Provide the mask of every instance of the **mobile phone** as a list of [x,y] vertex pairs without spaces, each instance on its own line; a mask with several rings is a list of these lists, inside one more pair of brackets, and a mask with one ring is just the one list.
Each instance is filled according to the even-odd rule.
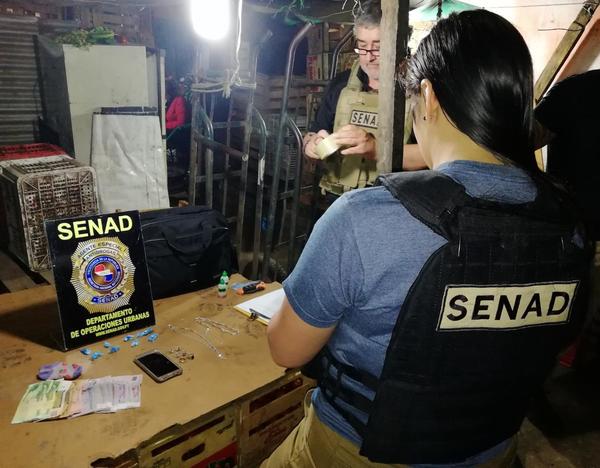
[[183,370],[179,365],[175,363],[166,356],[157,350],[152,350],[139,355],[134,359],[134,363],[147,373],[152,379],[159,383],[163,382],[178,375],[182,374]]

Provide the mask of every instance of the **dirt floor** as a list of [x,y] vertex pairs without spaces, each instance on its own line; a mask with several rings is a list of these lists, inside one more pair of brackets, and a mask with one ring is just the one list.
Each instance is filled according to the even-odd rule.
[[563,468],[600,468],[600,377],[591,378],[590,375],[599,376],[599,372],[589,372],[585,374],[569,369],[557,368],[552,378],[546,383],[543,396],[537,399],[528,418],[523,425],[519,437],[518,453],[521,466],[527,468],[546,468],[550,467]]

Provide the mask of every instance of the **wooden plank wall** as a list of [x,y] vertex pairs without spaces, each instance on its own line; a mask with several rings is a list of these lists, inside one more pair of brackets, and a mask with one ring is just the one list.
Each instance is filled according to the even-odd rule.
[[22,1],[8,1],[0,0],[0,14],[4,15],[23,16],[35,17],[39,19],[62,19],[62,8],[55,5],[49,5],[32,2]]
[[[118,4],[110,5],[101,3],[64,8],[60,6],[29,1],[24,2],[0,0],[0,15],[12,17],[29,17],[41,20],[74,20],[79,22],[82,28],[89,28],[103,26],[111,29],[122,38],[124,43],[145,45],[149,47],[155,47],[152,23],[152,11],[151,7],[135,6],[122,6]],[[65,10],[71,10],[68,14]]]

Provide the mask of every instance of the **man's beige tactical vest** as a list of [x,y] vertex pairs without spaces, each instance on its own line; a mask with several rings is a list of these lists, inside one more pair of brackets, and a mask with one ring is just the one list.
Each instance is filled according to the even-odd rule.
[[[337,104],[334,125],[334,132],[343,126],[349,124],[355,125],[378,137],[378,95],[377,91],[362,92],[362,83],[358,77],[358,72],[360,68],[359,62],[357,59],[353,64],[347,85],[341,92]],[[321,179],[320,186],[327,191],[337,194],[341,194],[352,189],[361,188],[373,183],[378,175],[375,160],[370,160],[357,155],[342,156],[337,152],[324,161],[326,173]]]

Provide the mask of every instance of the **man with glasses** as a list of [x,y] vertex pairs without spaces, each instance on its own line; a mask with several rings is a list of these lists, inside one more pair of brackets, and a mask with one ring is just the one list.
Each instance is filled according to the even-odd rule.
[[[332,145],[342,147],[339,151],[327,157],[323,161],[325,172],[319,184],[331,201],[338,196],[350,190],[372,185],[377,176],[378,98],[379,80],[381,1],[371,0],[362,3],[360,11],[355,20],[354,33],[356,41],[354,50],[358,56],[351,69],[336,76],[327,88],[315,119],[309,127],[309,132],[304,138],[304,152],[307,157],[321,160],[323,154],[317,150],[317,146],[328,136]],[[416,144],[405,146],[404,169],[419,169],[425,167]],[[405,130],[405,144],[410,136],[410,127]]]

